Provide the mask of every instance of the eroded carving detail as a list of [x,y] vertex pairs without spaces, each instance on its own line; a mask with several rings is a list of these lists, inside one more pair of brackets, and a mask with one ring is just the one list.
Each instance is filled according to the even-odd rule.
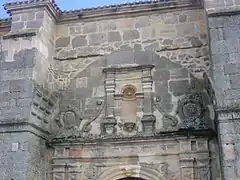
[[178,114],[182,121],[180,128],[192,128],[197,129],[206,128],[206,123],[204,119],[203,118],[207,109],[204,104],[202,97],[202,94],[198,92],[197,92],[186,95],[182,100],[179,101],[178,108]]
[[79,110],[76,108],[69,105],[66,110],[63,111],[59,113],[57,118],[55,120],[57,124],[58,124],[60,128],[63,127],[66,129],[70,129],[74,127],[75,126],[79,126],[82,120],[82,116]]
[[115,127],[117,124],[117,119],[116,121],[115,117],[111,116],[107,116],[109,117],[106,117],[103,123],[103,135],[112,135],[116,133],[116,127]]

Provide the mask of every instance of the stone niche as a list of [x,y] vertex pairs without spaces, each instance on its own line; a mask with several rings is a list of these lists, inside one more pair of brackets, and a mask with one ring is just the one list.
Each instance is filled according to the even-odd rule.
[[[151,64],[141,65],[134,64],[128,65],[124,65],[118,66],[112,66],[102,69],[105,74],[105,81],[106,103],[106,107],[105,111],[106,117],[105,121],[103,123],[104,133],[108,133],[113,134],[115,130],[120,133],[127,134],[136,134],[137,132],[148,131],[151,133],[154,131],[155,118],[153,114],[152,107],[152,74],[152,70],[155,66]],[[106,132],[106,125],[109,128],[111,123],[112,125],[110,132]],[[147,117],[150,117],[147,123],[145,122]]]
[[71,82],[63,94],[59,102],[59,108],[56,112],[53,118],[59,130],[58,135],[63,136],[70,136],[74,133],[74,136],[94,137],[115,136],[119,137],[130,136],[141,136],[158,134],[164,132],[169,132],[192,129],[195,130],[215,130],[214,125],[215,113],[214,109],[215,105],[215,95],[212,89],[210,81],[205,74],[201,78],[197,78],[190,72],[186,68],[154,53],[145,51],[119,51],[105,57],[100,58],[93,62],[77,75]]

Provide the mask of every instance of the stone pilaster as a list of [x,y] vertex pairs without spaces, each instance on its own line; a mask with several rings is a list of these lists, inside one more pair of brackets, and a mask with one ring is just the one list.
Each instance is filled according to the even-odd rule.
[[153,82],[151,73],[151,69],[145,69],[143,70],[142,81],[142,86],[144,95],[143,102],[143,115],[142,119],[143,129],[144,133],[153,133],[155,129],[155,123],[156,119],[154,115],[153,114],[153,105],[152,88]]
[[103,123],[103,129],[104,133],[109,134],[114,134],[115,132],[115,128],[116,122],[114,110],[114,103],[115,85],[116,87],[115,80],[115,73],[111,72],[107,72],[106,74],[105,85],[106,101],[105,112],[105,119]]

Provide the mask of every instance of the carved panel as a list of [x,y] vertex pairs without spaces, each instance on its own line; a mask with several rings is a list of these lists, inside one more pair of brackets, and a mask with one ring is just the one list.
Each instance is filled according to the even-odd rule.
[[204,118],[208,110],[207,109],[203,101],[202,94],[197,92],[195,92],[193,93],[187,94],[183,99],[178,102],[178,110],[177,112],[179,116],[182,121],[181,128],[192,128],[196,129],[207,128],[206,124],[208,119],[206,119]]

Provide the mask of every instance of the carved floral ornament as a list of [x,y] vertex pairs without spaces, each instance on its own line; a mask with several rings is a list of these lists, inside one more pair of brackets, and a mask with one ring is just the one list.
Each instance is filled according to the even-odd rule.
[[123,98],[127,100],[127,99],[131,100],[136,97],[136,91],[137,91],[135,86],[131,85],[126,85],[123,90]]

